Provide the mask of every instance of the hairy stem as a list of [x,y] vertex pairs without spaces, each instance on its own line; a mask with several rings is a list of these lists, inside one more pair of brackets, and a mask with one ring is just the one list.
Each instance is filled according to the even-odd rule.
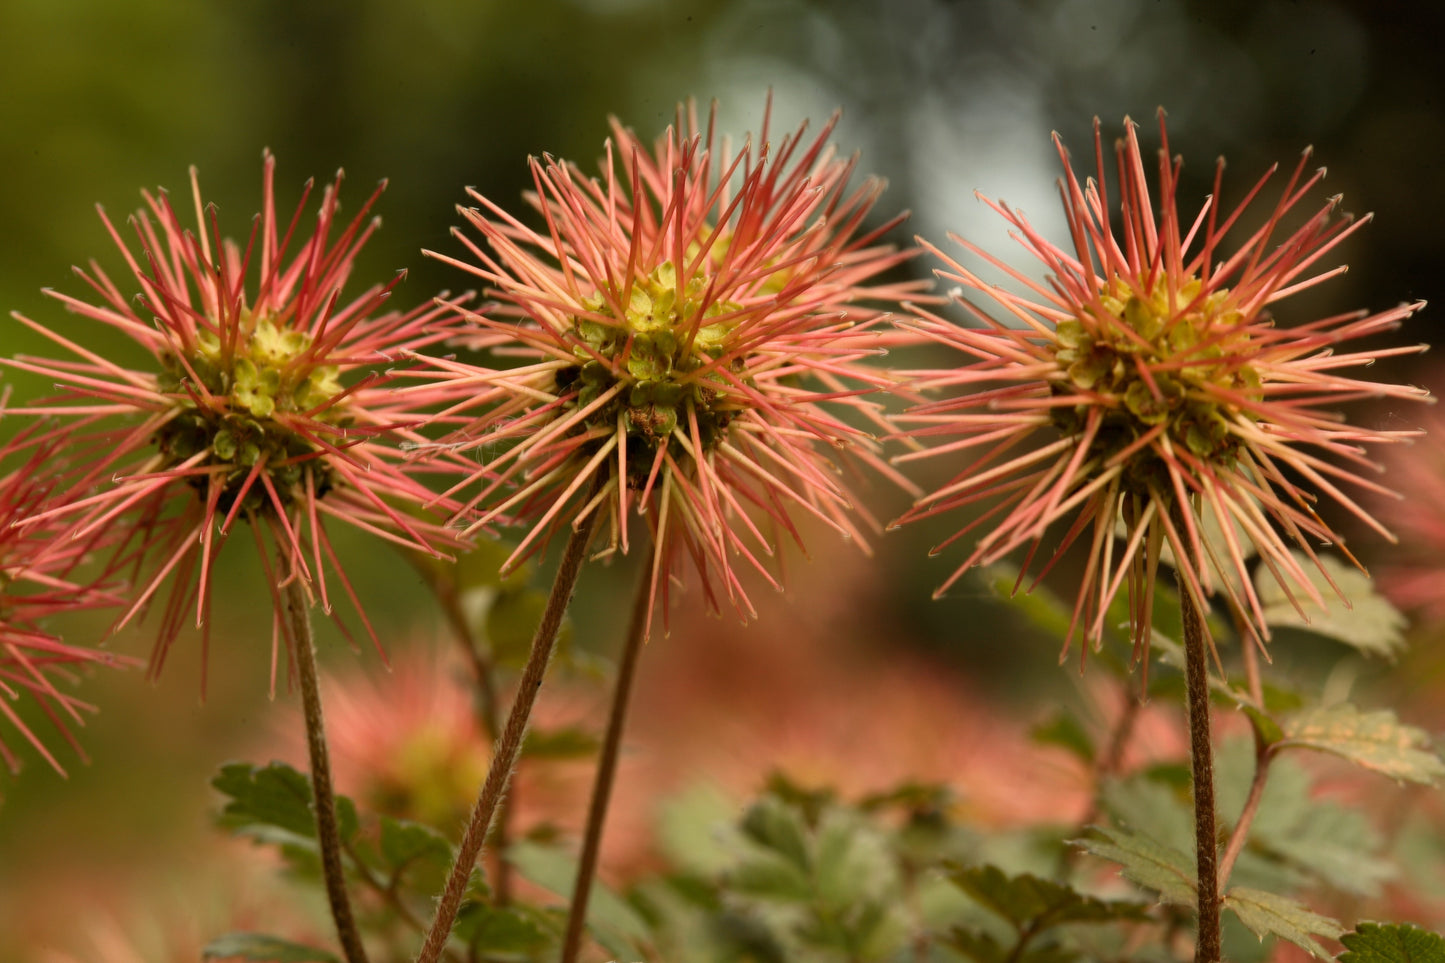
[[580,948],[591,888],[596,872],[599,853],[633,681],[642,646],[644,630],[651,601],[651,581],[649,565],[641,571],[621,659],[613,698],[591,797],[580,859],[571,902],[561,958],[562,963],[574,963]]
[[1198,921],[1196,963],[1219,963],[1221,956],[1221,903],[1218,882],[1216,812],[1214,792],[1208,673],[1208,642],[1201,612],[1184,577],[1180,575],[1178,579],[1184,635],[1186,663],[1186,687],[1192,763],[1197,869]]
[[299,578],[293,577],[285,590],[285,605],[301,688],[319,845],[326,891],[332,915],[347,963],[367,963],[367,957],[357,929],[346,888],[342,863],[342,849],[331,778],[309,605]]
[[520,750],[523,738],[554,647],[558,631],[574,590],[598,514],[595,510],[579,522],[569,537],[532,644],[515,699],[500,738],[495,742],[491,764],[460,844],[457,858],[443,890],[433,922],[418,958],[418,963],[434,963],[441,955],[463,898],[472,869],[480,854],[499,802],[505,793]]

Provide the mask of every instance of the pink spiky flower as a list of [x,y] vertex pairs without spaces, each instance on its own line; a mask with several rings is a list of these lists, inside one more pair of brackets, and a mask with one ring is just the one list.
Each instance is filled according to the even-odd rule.
[[486,462],[463,483],[481,485],[467,503],[472,530],[508,515],[530,526],[507,567],[535,552],[558,530],[600,511],[608,531],[605,551],[629,550],[628,512],[645,516],[651,534],[653,603],[668,608],[669,582],[690,562],[714,611],[725,597],[744,619],[754,614],[733,559],[778,585],[769,563],[781,532],[801,541],[792,516],[800,512],[861,543],[852,496],[839,480],[833,453],[841,448],[902,481],[878,456],[872,438],[857,422],[877,415],[862,394],[891,385],[889,376],[862,363],[880,352],[879,312],[859,302],[896,302],[917,286],[881,282],[877,276],[912,255],[877,243],[897,220],[871,231],[861,225],[885,185],[872,177],[847,190],[856,161],[836,159],[828,143],[833,123],[806,141],[806,125],[770,146],[765,115],[759,149],[749,142],[736,152],[687,106],[652,149],[615,120],[600,179],[586,178],[575,166],[550,159],[531,161],[536,193],[528,198],[546,223],[538,232],[473,191],[480,207],[461,211],[486,247],[457,232],[476,264],[428,253],[483,279],[500,305],[485,315],[469,315],[481,330],[476,342],[519,363],[499,369],[445,363],[455,389],[467,397],[456,410],[487,406],[454,441],[459,449],[480,451]]
[[[424,466],[399,456],[395,445],[425,441],[415,429],[430,398],[423,384],[401,398],[390,387],[392,361],[450,336],[441,309],[429,306],[406,313],[380,311],[402,274],[343,303],[340,298],[359,251],[380,221],[366,221],[384,181],[349,222],[338,218],[340,176],[324,189],[314,230],[297,231],[312,184],[309,180],[289,224],[276,219],[273,156],[264,155],[262,207],[244,248],[221,238],[213,205],[204,207],[195,170],[191,171],[196,231],[183,227],[165,192],[142,192],[147,206],[129,220],[141,247],[137,257],[102,209],[99,214],[134,277],[128,292],[95,264],[75,271],[99,297],[95,303],[52,291],[45,292],[74,312],[124,333],[154,357],[152,371],[131,370],[20,314],[15,318],[74,355],[70,360],[22,357],[5,363],[55,380],[60,394],[19,411],[61,417],[71,442],[89,453],[68,502],[31,519],[52,528],[63,518],[77,537],[111,528],[122,532],[121,553],[147,571],[117,628],[143,611],[169,577],[172,583],[149,668],[156,674],[191,609],[209,641],[212,564],[238,517],[250,521],[278,612],[273,635],[273,685],[283,586],[298,578],[330,613],[329,566],[374,640],[374,633],[337,558],[325,523],[334,520],[431,554],[459,543],[441,525],[417,518],[412,510],[436,497],[415,476]],[[265,531],[277,548],[274,562],[267,553]]]
[[[1343,547],[1341,538],[1313,506],[1321,493],[1389,539],[1390,535],[1346,490],[1387,491],[1363,475],[1375,470],[1362,445],[1397,441],[1416,432],[1368,429],[1347,424],[1333,409],[1340,403],[1365,398],[1424,399],[1423,389],[1358,380],[1339,373],[1382,357],[1421,350],[1418,346],[1336,353],[1339,344],[1393,330],[1424,302],[1375,313],[1355,312],[1277,327],[1272,306],[1345,270],[1315,270],[1318,262],[1370,218],[1339,216],[1335,196],[1291,231],[1284,223],[1325,173],[1306,174],[1307,149],[1265,220],[1228,247],[1225,239],[1274,172],[1273,167],[1227,216],[1220,209],[1223,160],[1217,165],[1214,192],[1191,219],[1180,216],[1176,195],[1180,161],[1169,156],[1161,111],[1157,201],[1151,196],[1134,123],[1116,146],[1118,214],[1112,224],[1101,134],[1095,121],[1096,180],[1081,185],[1056,134],[1065,173],[1060,189],[1072,237],[1071,250],[1040,237],[1021,212],[983,197],[1050,272],[1046,283],[1035,282],[963,240],[951,238],[1019,282],[1025,294],[989,283],[929,244],[947,266],[937,274],[992,299],[1004,311],[1001,321],[959,296],[979,326],[963,327],[923,311],[908,327],[973,359],[953,369],[920,373],[920,386],[964,389],[961,395],[916,407],[904,416],[911,437],[950,440],[900,457],[963,459],[956,477],[917,502],[900,524],[972,505],[985,509],[935,551],[978,529],[984,533],[938,594],[974,566],[992,564],[1028,544],[1025,572],[1051,525],[1068,525],[1039,578],[1087,531],[1090,548],[1064,651],[1080,627],[1097,646],[1109,606],[1126,580],[1136,653],[1147,646],[1157,565],[1167,544],[1192,598],[1202,606],[1218,585],[1257,643],[1270,634],[1245,564],[1251,545],[1294,603],[1301,594],[1322,605],[1319,591],[1288,548],[1295,545],[1317,563],[1312,540]],[[1205,521],[1220,528],[1218,539],[1202,536]]]
[[[75,669],[86,665],[123,666],[129,661],[108,651],[68,644],[44,627],[56,615],[119,604],[97,579],[76,580],[73,570],[95,550],[98,534],[86,539],[67,538],[54,520],[33,526],[20,524],[42,513],[61,478],[52,468],[63,453],[63,438],[55,437],[36,443],[36,425],[0,445],[0,462],[19,464],[0,478],[0,714],[59,774],[66,774],[62,765],[11,704],[27,694],[81,758],[86,758],[66,721],[83,724],[82,712],[95,712],[94,707],[57,687],[56,682],[74,682]],[[0,757],[13,772],[19,768],[19,758],[0,736]]]

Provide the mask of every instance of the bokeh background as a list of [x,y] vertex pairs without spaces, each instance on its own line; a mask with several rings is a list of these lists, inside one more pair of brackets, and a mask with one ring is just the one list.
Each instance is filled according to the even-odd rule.
[[[876,216],[912,210],[907,229],[940,241],[949,229],[1001,250],[1008,240],[975,189],[1022,207],[1045,233],[1060,238],[1051,129],[1086,157],[1096,114],[1112,136],[1127,113],[1153,145],[1155,108],[1167,108],[1172,149],[1185,156],[1185,206],[1204,198],[1216,155],[1228,155],[1233,198],[1273,161],[1288,165],[1310,144],[1349,211],[1375,211],[1376,222],[1343,249],[1352,270],[1304,307],[1377,309],[1438,294],[1445,247],[1445,59],[1438,50],[1445,19],[1437,4],[1282,0],[528,0],[248,0],[2,0],[0,21],[0,306],[76,330],[39,288],[80,289],[69,268],[90,258],[119,263],[91,205],[119,214],[137,206],[139,187],[163,185],[183,197],[192,163],[229,234],[244,234],[257,205],[261,148],[277,153],[280,204],[294,204],[303,180],[345,167],[351,205],[385,176],[384,228],[366,249],[360,271],[373,278],[408,269],[399,297],[408,305],[466,283],[419,249],[458,250],[448,233],[466,184],[508,204],[528,185],[527,156],[547,152],[590,164],[601,155],[610,113],[648,137],[661,132],[681,98],[716,99],[725,130],[755,129],[769,88],[779,129],[844,110],[834,141],[891,184]],[[1075,681],[1054,667],[1053,652],[975,584],[936,604],[929,592],[952,569],[923,557],[937,531],[892,534],[877,546],[883,565],[826,546],[795,568],[789,597],[767,600],[756,626],[681,617],[670,638],[651,647],[635,731],[669,728],[675,741],[716,750],[658,763],[679,786],[730,751],[846,779],[889,750],[869,741],[891,716],[897,745],[933,747],[895,763],[959,773],[1008,743],[995,720],[1026,715]],[[285,695],[266,700],[269,634],[259,576],[245,551],[231,551],[206,704],[199,703],[197,645],[184,646],[157,685],[135,673],[95,678],[88,691],[101,713],[81,736],[91,759],[62,780],[32,757],[19,778],[0,773],[0,961],[41,959],[48,948],[103,960],[94,927],[193,926],[198,940],[231,923],[220,877],[255,907],[269,906],[267,873],[235,870],[237,850],[213,839],[209,774],[228,757],[269,753],[296,720]],[[440,645],[427,596],[395,559],[356,542],[350,563],[394,653]],[[579,641],[606,651],[630,571],[623,564],[585,576],[578,601]],[[807,756],[808,738],[749,741],[748,731],[801,732],[840,702],[866,703],[871,694],[894,710],[832,733],[852,757]],[[958,711],[929,720],[905,712],[912,678]],[[41,347],[6,317],[0,325],[4,353]],[[1437,314],[1428,308],[1403,335],[1409,342],[1434,340]],[[1051,773],[1023,770],[1000,797],[1046,785]],[[1380,376],[1430,382],[1426,362],[1394,365]],[[328,660],[337,667],[379,661],[328,643]],[[111,643],[133,654],[148,650],[144,627]],[[903,506],[882,490],[872,508],[886,519]],[[21,398],[44,387],[6,374]],[[1410,674],[1416,695],[1428,694],[1430,672]],[[1412,413],[1385,411],[1374,416],[1409,424]]]

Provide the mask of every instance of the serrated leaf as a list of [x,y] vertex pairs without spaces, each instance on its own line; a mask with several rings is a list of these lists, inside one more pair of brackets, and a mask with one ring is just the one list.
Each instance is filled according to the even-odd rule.
[[1314,602],[1297,588],[1291,587],[1304,615],[1295,608],[1267,566],[1260,566],[1254,579],[1266,622],[1272,627],[1295,627],[1342,642],[1368,655],[1381,656],[1392,661],[1404,648],[1407,619],[1376,590],[1373,581],[1364,573],[1328,555],[1320,556],[1320,564],[1350,604],[1343,603],[1314,562],[1301,552],[1292,551],[1295,561],[1308,576],[1326,602],[1325,608]]
[[1068,923],[1092,923],[1123,919],[1145,919],[1145,906],[1139,903],[1106,901],[1082,894],[1066,886],[1028,873],[1010,877],[994,865],[963,868],[955,867],[949,870],[947,877],[982,905],[997,913],[1020,930],[1028,929],[1033,932]]
[[1187,794],[1189,775],[1184,773],[1185,780],[1181,785],[1173,781],[1174,769],[1139,775],[1123,780],[1107,780],[1101,788],[1100,799],[1105,810],[1128,831],[1148,838],[1182,852],[1189,852],[1194,842],[1192,811],[1179,790]]
[[522,756],[540,759],[563,760],[586,758],[595,753],[600,743],[594,734],[580,727],[573,726],[549,730],[536,728],[529,729],[526,733],[521,751]]
[[1030,736],[1038,744],[1060,746],[1086,763],[1091,763],[1095,760],[1096,751],[1093,741],[1080,722],[1072,714],[1065,711],[1059,711],[1045,721],[1035,726],[1030,732]]
[[1355,931],[1338,937],[1347,950],[1338,957],[1339,963],[1445,963],[1445,940],[1439,935],[1407,923],[1387,923],[1361,922]]
[[[1395,875],[1392,865],[1378,855],[1383,840],[1364,814],[1318,796],[1312,789],[1313,779],[1305,768],[1289,757],[1275,757],[1270,767],[1269,776],[1250,834],[1249,842],[1236,866],[1231,880],[1243,886],[1277,892],[1288,891],[1308,883],[1305,873],[1344,891],[1368,896],[1378,894],[1381,883]],[[1252,739],[1227,739],[1216,755],[1216,799],[1219,813],[1236,814],[1242,810],[1257,763]]]
[[1247,927],[1261,938],[1272,935],[1286,940],[1322,959],[1329,959],[1330,955],[1313,937],[1318,935],[1333,939],[1339,937],[1343,929],[1336,920],[1315,913],[1296,901],[1283,896],[1258,890],[1236,887],[1224,895],[1223,906],[1234,912]]
[[231,798],[222,811],[221,824],[239,832],[258,825],[278,827],[304,839],[315,839],[315,818],[311,809],[311,786],[306,776],[284,763],[273,762],[262,769],[246,763],[226,764],[212,781],[213,787]]
[[242,932],[223,934],[212,941],[202,950],[203,960],[241,959],[271,963],[339,963],[338,957],[328,951],[295,943],[265,934]]
[[1433,750],[1428,736],[1423,730],[1400,723],[1391,710],[1362,712],[1350,704],[1338,704],[1304,712],[1292,718],[1284,728],[1285,740],[1279,745],[1312,748],[1339,756],[1366,768],[1396,779],[1430,785],[1445,774],[1445,764]]
[[1158,892],[1163,900],[1184,905],[1193,905],[1196,900],[1195,866],[1193,858],[1171,847],[1141,835],[1110,827],[1092,827],[1091,831],[1104,838],[1088,837],[1072,842],[1091,854],[1120,864],[1122,874],[1135,883]]

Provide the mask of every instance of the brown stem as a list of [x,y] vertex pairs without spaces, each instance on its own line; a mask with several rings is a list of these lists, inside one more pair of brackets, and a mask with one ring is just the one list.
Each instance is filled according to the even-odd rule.
[[[470,664],[477,686],[476,716],[494,745],[502,733],[494,663],[489,652],[477,637],[462,606],[453,568],[443,573],[427,563],[429,559],[409,550],[406,555],[431,588],[459,646]],[[498,906],[508,906],[511,895],[511,865],[502,856],[509,844],[515,806],[513,787],[500,802],[492,833],[495,856],[488,866],[492,875],[494,899]]]
[[561,623],[570,602],[595,524],[598,511],[592,511],[574,528],[567,543],[541,618],[513,705],[500,738],[494,745],[492,761],[460,844],[458,855],[444,888],[433,923],[418,957],[418,963],[436,963],[443,950],[463,898],[472,869],[481,852],[499,801],[505,793],[520,750],[532,709],[549,663]]
[[1186,661],[1186,686],[1191,748],[1197,867],[1198,919],[1196,963],[1219,963],[1221,956],[1221,903],[1218,885],[1216,811],[1214,794],[1208,672],[1208,644],[1202,614],[1181,572],[1178,577]]
[[331,778],[309,606],[299,578],[293,576],[285,591],[285,604],[299,677],[305,718],[319,847],[326,890],[331,911],[347,963],[367,963],[367,957],[357,929],[346,888],[342,863],[342,849]]
[[1256,757],[1255,770],[1247,798],[1240,815],[1232,831],[1226,848],[1219,865],[1218,875],[1221,891],[1227,884],[1233,867],[1248,840],[1249,831],[1259,807],[1267,781],[1269,765],[1274,755],[1256,730]]
[[574,963],[580,948],[592,883],[595,877],[603,830],[611,794],[630,695],[643,640],[643,634],[651,601],[650,565],[641,572],[619,667],[616,685],[593,788],[561,956],[562,963]]

